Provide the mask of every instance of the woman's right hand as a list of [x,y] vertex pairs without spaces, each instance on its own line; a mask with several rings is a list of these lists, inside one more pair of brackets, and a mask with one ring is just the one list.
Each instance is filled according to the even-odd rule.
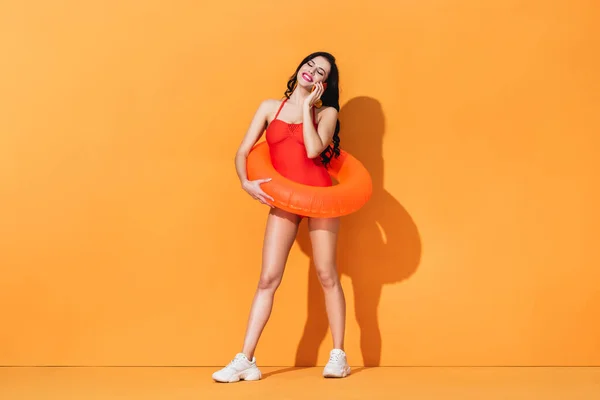
[[273,205],[269,204],[267,200],[274,201],[272,197],[265,193],[260,186],[263,183],[269,182],[272,178],[267,178],[265,179],[260,179],[251,181],[247,180],[242,184],[242,188],[253,198],[261,203],[269,206],[274,209]]

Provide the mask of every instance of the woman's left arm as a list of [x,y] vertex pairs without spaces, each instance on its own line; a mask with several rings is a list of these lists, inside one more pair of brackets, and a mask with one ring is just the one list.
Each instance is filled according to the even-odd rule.
[[330,144],[335,131],[338,113],[336,109],[332,107],[328,107],[320,112],[320,120],[318,125],[318,129],[315,129],[312,112],[312,106],[305,103],[303,107],[303,136],[308,158],[317,158]]

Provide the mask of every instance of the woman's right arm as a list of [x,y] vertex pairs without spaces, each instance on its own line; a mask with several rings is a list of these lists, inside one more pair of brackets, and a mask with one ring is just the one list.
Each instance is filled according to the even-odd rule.
[[260,104],[238,149],[235,156],[235,165],[237,174],[243,189],[249,193],[253,198],[264,204],[271,206],[266,199],[273,201],[272,197],[266,194],[260,187],[260,183],[268,182],[271,178],[249,181],[247,175],[247,157],[252,148],[260,138],[264,131],[268,121],[268,116],[277,101],[274,100],[265,100]]

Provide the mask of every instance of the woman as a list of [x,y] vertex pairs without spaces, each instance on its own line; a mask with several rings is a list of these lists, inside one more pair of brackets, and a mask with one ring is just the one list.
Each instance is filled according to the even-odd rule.
[[[285,177],[307,185],[318,186],[332,186],[332,181],[327,171],[327,166],[332,157],[339,157],[339,122],[337,118],[339,109],[338,70],[333,55],[323,52],[318,52],[305,57],[289,80],[283,101],[275,100],[266,100],[261,103],[236,154],[235,165],[243,189],[253,198],[271,207],[267,221],[264,239],[262,269],[250,313],[243,348],[227,366],[213,374],[213,379],[219,382],[235,382],[241,380],[259,380],[262,375],[256,364],[254,352],[261,334],[271,313],[274,295],[281,281],[289,252],[295,240],[299,224],[302,217],[274,207],[271,203],[273,199],[262,190],[260,185],[270,179],[249,181],[246,172],[246,162],[249,152],[265,131],[274,168]],[[340,218],[308,218],[308,224],[316,269],[324,292],[326,308],[333,339],[333,348],[330,353],[330,358],[322,373],[326,377],[346,377],[350,372],[344,349],[345,311],[345,297],[337,275],[335,254]]]

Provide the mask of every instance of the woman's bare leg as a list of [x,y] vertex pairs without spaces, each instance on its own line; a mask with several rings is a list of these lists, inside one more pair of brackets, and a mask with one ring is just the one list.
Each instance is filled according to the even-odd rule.
[[350,370],[344,350],[344,345],[346,310],[345,296],[341,285],[337,269],[336,253],[337,249],[337,241],[340,222],[339,218],[316,218],[308,220],[309,232],[312,245],[315,268],[324,293],[325,303],[329,324],[333,340],[333,348],[330,354],[330,358],[323,371],[323,377],[342,378],[349,374]]
[[242,351],[248,359],[252,359],[261,334],[270,316],[273,304],[274,295],[281,282],[290,250],[295,240],[300,220],[298,216],[279,209],[275,208],[269,212],[264,236],[261,274],[252,304]]
[[314,263],[318,277],[324,292],[325,304],[333,340],[333,344],[334,348],[343,350],[344,346],[345,324],[346,306],[344,293],[340,283],[337,269],[336,252],[339,227],[339,218],[311,218],[308,222],[309,230],[313,251]]

